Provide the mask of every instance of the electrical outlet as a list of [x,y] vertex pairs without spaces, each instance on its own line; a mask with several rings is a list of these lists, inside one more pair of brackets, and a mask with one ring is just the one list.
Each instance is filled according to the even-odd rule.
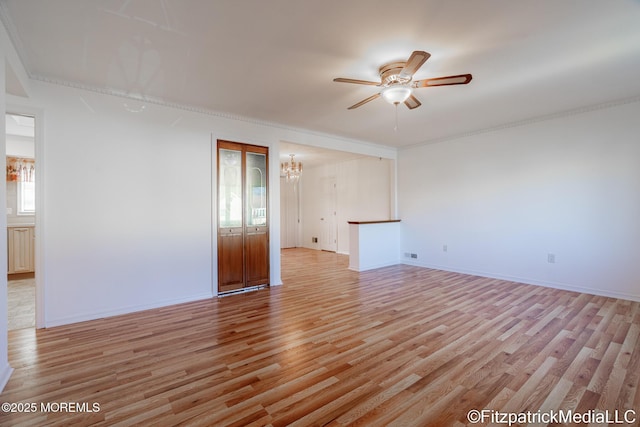
[[556,262],[555,255],[556,254],[548,253],[548,255],[547,259],[548,263],[554,263]]
[[318,243],[318,238],[316,237],[312,237],[312,243]]
[[411,253],[410,256],[412,259],[417,259],[418,257],[416,253]]
[[443,252],[447,252],[448,250],[448,245],[444,244],[442,248]]

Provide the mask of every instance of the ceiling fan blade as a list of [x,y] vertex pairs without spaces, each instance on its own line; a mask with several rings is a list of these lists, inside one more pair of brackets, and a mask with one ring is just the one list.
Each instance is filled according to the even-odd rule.
[[417,88],[423,87],[438,86],[450,85],[467,84],[472,80],[472,74],[463,74],[460,75],[441,77],[419,80],[413,82],[412,87]]
[[424,51],[414,51],[409,58],[406,63],[404,67],[400,73],[399,77],[404,78],[410,78],[426,61],[430,56],[430,54]]
[[340,78],[335,78],[333,81],[335,82],[350,83],[366,85],[373,85],[378,86],[381,84],[377,82],[376,82],[361,80],[356,79]]
[[373,95],[355,104],[348,108],[349,110],[357,108],[379,97],[380,97],[380,93]]
[[404,102],[406,106],[410,109],[414,109],[420,106],[421,106],[421,102],[413,95],[410,95]]

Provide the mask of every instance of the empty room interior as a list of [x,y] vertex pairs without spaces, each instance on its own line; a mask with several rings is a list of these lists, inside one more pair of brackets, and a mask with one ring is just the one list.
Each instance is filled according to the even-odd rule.
[[352,1],[0,0],[0,32],[3,132],[6,173],[0,203],[4,203],[2,261],[7,273],[0,281],[0,425],[110,425],[301,426],[640,425],[640,3],[635,0]]

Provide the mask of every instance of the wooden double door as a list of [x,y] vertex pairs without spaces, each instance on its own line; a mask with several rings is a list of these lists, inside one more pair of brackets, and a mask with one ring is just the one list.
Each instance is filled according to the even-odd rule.
[[217,158],[218,184],[217,199],[218,221],[217,237],[218,245],[218,292],[222,293],[240,290],[244,288],[269,284],[269,238],[268,215],[268,148],[233,142],[217,140]]

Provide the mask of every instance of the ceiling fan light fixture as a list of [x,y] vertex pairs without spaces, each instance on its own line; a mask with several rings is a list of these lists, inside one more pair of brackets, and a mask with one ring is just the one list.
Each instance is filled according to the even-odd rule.
[[412,110],[421,106],[420,101],[411,93],[414,89],[438,86],[459,85],[467,84],[473,79],[471,74],[454,75],[417,80],[413,80],[414,75],[431,55],[424,51],[414,51],[407,61],[390,62],[379,67],[380,82],[347,78],[335,78],[333,82],[339,82],[382,87],[381,91],[349,107],[351,111],[382,96],[388,103],[397,106],[401,103],[405,103],[406,107]]
[[393,85],[387,87],[382,90],[381,95],[388,103],[396,105],[402,103],[406,100],[411,96],[412,92],[411,88],[407,86]]

